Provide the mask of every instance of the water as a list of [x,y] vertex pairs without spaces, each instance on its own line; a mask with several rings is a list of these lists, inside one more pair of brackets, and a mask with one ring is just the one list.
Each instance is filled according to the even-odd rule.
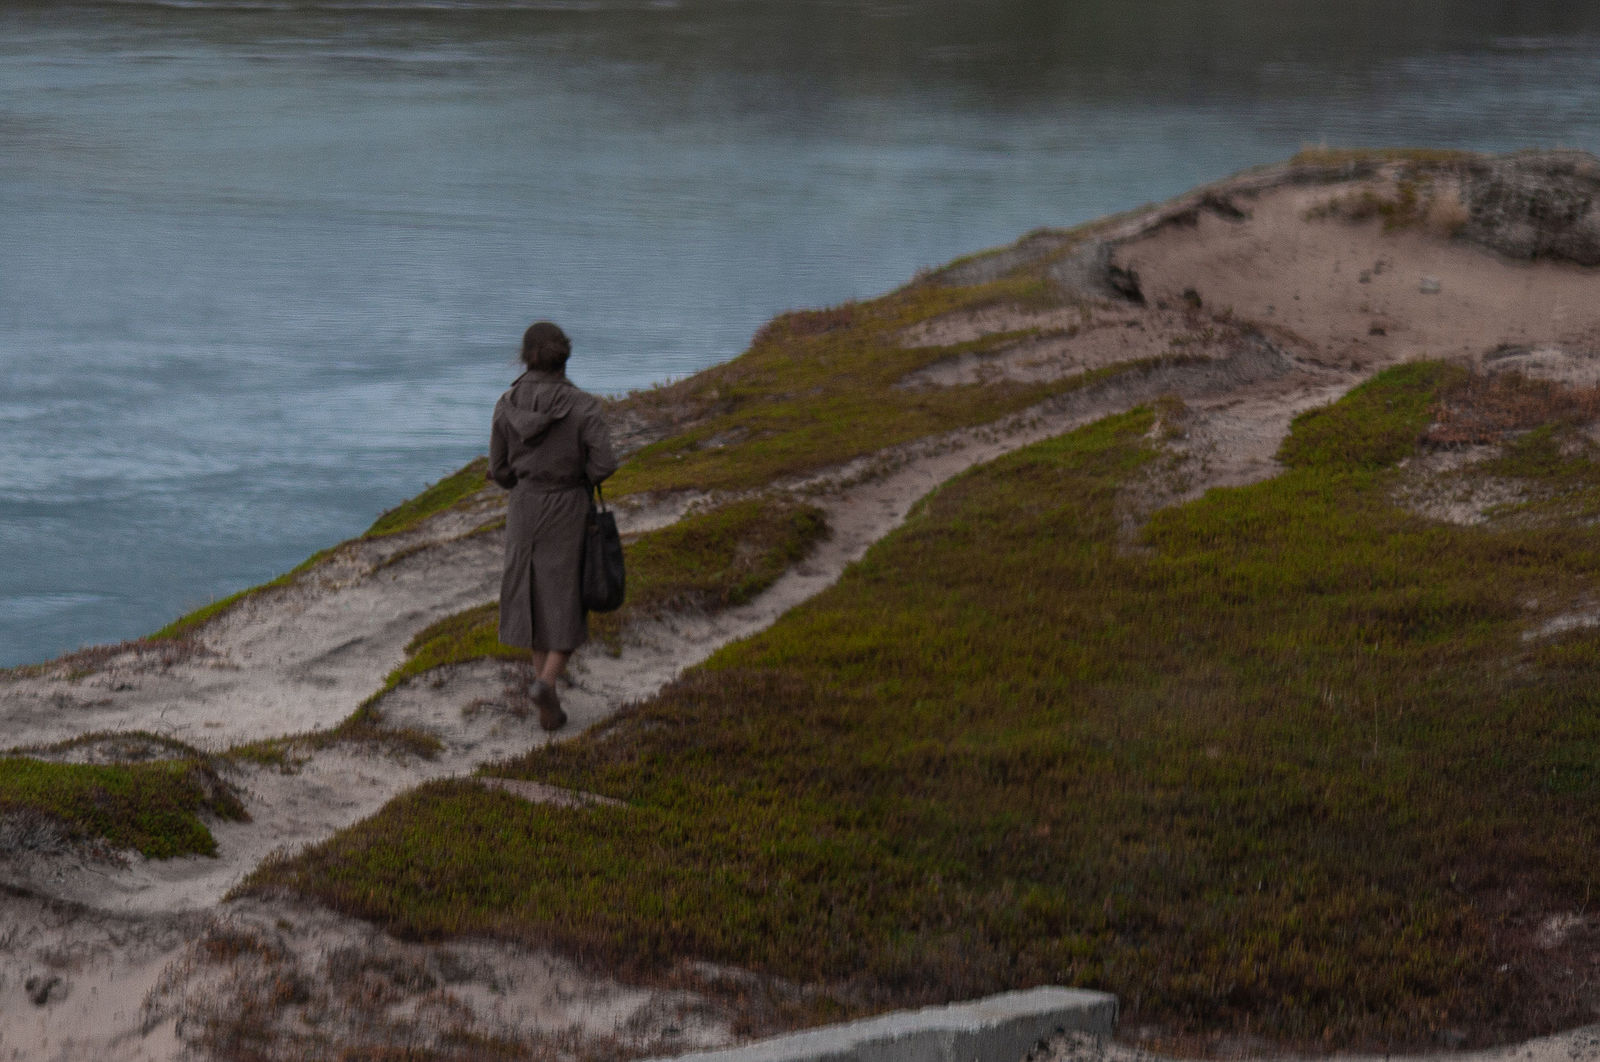
[[0,666],[149,632],[193,606],[280,573],[482,451],[492,400],[512,377],[519,331],[538,316],[563,322],[576,342],[572,373],[583,387],[614,394],[733,357],[772,313],[882,292],[928,267],[1043,225],[1067,225],[1146,202],[1312,144],[1411,144],[1502,150],[1534,145],[1600,149],[1600,6],[1559,3],[1200,0],[1124,3],[1059,0],[585,0],[376,3],[288,0],[12,3],[0,8]]

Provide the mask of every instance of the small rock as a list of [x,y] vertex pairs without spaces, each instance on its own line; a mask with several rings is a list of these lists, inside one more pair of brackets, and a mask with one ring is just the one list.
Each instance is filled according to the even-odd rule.
[[1186,305],[1191,309],[1197,310],[1201,308],[1203,304],[1201,297],[1195,288],[1191,287],[1187,287],[1182,292],[1182,297]]
[[1421,280],[1419,288],[1420,293],[1425,294],[1436,294],[1440,292],[1441,288],[1439,280],[1435,277],[1424,276]]
[[1251,215],[1241,208],[1230,198],[1214,193],[1207,193],[1202,197],[1200,205],[1219,216],[1228,220],[1239,221],[1248,219]]
[[1371,283],[1372,272],[1369,270],[1362,270],[1358,276],[1358,283],[1367,284]]
[[65,997],[65,986],[59,976],[33,975],[26,980],[24,986],[31,1002],[36,1006],[45,1006],[53,998],[57,1000]]
[[1124,268],[1108,263],[1104,280],[1115,294],[1135,304],[1144,305],[1145,301],[1137,271],[1131,268]]
[[1372,336],[1382,336],[1386,335],[1386,328],[1378,323],[1374,323],[1370,325],[1368,334]]
[[1589,266],[1600,265],[1600,169],[1589,155],[1580,152],[1556,151],[1506,157],[1475,168],[1462,187],[1468,219],[1459,236],[1515,258],[1549,258]]

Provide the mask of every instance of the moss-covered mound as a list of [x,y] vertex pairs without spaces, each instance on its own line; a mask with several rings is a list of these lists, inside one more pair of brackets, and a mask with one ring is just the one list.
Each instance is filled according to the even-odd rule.
[[[48,822],[64,837],[134,849],[149,858],[166,858],[188,854],[215,855],[217,845],[201,814],[232,820],[248,819],[244,806],[205,759],[190,749],[187,754],[133,763],[77,763],[12,754],[0,757],[0,821],[9,817]],[[138,735],[113,735],[125,739]]]

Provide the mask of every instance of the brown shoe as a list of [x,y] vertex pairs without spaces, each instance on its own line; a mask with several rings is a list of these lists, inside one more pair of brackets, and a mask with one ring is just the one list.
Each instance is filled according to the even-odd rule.
[[567,721],[567,716],[561,706],[555,686],[536,678],[529,686],[529,695],[538,707],[540,726],[547,731],[559,730]]

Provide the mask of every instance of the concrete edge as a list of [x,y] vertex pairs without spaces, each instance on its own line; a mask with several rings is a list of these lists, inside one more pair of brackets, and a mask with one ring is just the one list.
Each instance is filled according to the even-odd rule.
[[[1036,1045],[1062,1031],[1076,1031],[1108,1036],[1114,1031],[1118,1006],[1116,996],[1101,992],[1048,986],[996,995],[962,1003],[894,1013],[760,1041],[733,1048],[676,1056],[675,1062],[1020,1062]],[[664,1057],[650,1062],[669,1062]]]

